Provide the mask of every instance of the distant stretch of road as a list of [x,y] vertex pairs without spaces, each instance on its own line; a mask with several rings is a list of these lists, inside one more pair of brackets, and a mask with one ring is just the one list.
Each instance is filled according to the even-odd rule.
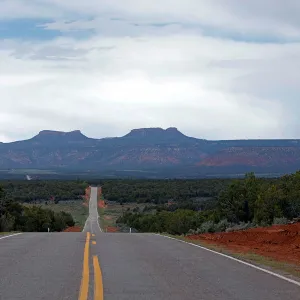
[[91,193],[90,214],[83,233],[25,233],[0,240],[0,300],[15,300],[19,299],[32,300],[74,299],[141,300],[151,299],[158,300],[182,300],[187,299],[220,300],[290,300],[300,299],[300,287],[294,284],[217,254],[174,240],[169,239],[153,234],[134,234],[102,233],[98,225],[97,202],[97,189],[93,188]]

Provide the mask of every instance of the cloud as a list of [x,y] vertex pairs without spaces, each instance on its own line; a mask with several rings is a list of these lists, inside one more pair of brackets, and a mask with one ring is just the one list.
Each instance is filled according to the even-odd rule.
[[[43,18],[47,19],[45,28],[65,31],[70,30],[96,29],[103,33],[112,31],[111,26],[120,29],[118,25],[123,24],[127,29],[130,35],[132,25],[140,25],[171,24],[176,24],[188,30],[203,31],[206,35],[210,35],[241,40],[260,41],[268,40],[274,42],[299,41],[300,35],[300,21],[298,17],[300,8],[298,0],[290,0],[288,4],[275,0],[267,0],[262,2],[258,0],[243,2],[236,0],[229,0],[225,2],[221,0],[146,0],[142,1],[134,0],[101,0],[88,0],[84,1],[76,0],[30,0],[2,0],[0,8],[0,18],[5,20],[23,18]],[[106,18],[110,20],[110,26],[107,26]]]
[[[28,138],[43,129],[64,130],[80,129],[89,136],[95,137],[118,136],[125,134],[131,129],[140,127],[175,126],[188,135],[210,139],[256,138],[298,138],[298,96],[300,92],[299,77],[300,23],[291,11],[299,8],[296,1],[290,1],[290,7],[278,1],[265,1],[266,14],[262,14],[256,0],[242,4],[238,1],[211,1],[202,0],[172,1],[135,1],[131,0],[117,1],[78,1],[34,0],[30,2],[30,10],[24,6],[25,1],[4,1],[0,7],[0,16],[6,14],[6,22],[18,22],[27,18],[42,32],[57,33],[44,39],[29,37],[25,38],[13,36],[0,40],[0,99],[1,103],[0,126],[0,137],[4,141]],[[24,8],[24,13],[12,11]],[[35,21],[39,13],[43,20]],[[76,35],[78,31],[83,35]]]
[[300,3],[296,0],[291,0],[288,5],[279,1],[267,0],[263,2],[257,0],[242,2],[235,0],[230,0],[225,2],[222,0],[188,0],[184,1],[180,0],[147,0],[143,1],[133,0],[104,0],[100,3],[96,0],[83,1],[75,0],[67,0],[63,1],[55,0],[41,0],[54,9],[62,11],[64,15],[69,17],[68,22],[62,19],[52,24],[48,24],[48,28],[55,28],[64,31],[70,28],[80,30],[86,28],[104,31],[111,31],[110,27],[103,27],[105,18],[109,16],[111,22],[111,26],[115,27],[117,23],[122,24],[127,27],[133,24],[145,25],[166,24],[179,24],[184,28],[197,31],[202,30],[208,35],[223,36],[227,38],[257,40],[262,41],[265,39],[272,41],[284,42],[289,40],[294,41],[299,41],[300,35],[300,22],[298,17],[300,8]]

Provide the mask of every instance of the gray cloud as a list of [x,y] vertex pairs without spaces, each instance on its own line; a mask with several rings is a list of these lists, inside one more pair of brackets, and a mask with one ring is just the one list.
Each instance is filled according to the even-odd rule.
[[[5,141],[29,137],[44,129],[67,130],[80,129],[86,134],[93,137],[120,136],[137,127],[163,127],[176,126],[188,135],[211,139],[242,138],[299,138],[299,119],[300,107],[298,107],[300,58],[300,43],[296,42],[300,35],[300,22],[296,17],[300,5],[295,1],[290,1],[288,5],[280,1],[266,1],[262,3],[255,0],[247,3],[231,0],[227,1],[189,0],[140,1],[128,0],[83,1],[73,0],[35,0],[30,2],[30,9],[24,7],[25,0],[4,1],[0,8],[0,16],[5,14],[7,18],[36,18],[38,14],[45,19],[43,27],[47,30],[59,30],[69,35],[42,41],[0,40],[0,139]],[[269,43],[250,42],[248,37],[257,35],[261,37],[273,35],[285,40],[284,44],[276,41]],[[68,34],[77,31],[94,32],[81,38]],[[229,33],[240,32],[246,41],[234,39]]]

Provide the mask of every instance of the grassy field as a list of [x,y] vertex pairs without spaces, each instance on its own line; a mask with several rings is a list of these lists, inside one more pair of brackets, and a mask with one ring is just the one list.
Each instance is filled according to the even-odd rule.
[[[88,207],[84,205],[82,201],[62,201],[57,204],[52,203],[47,205],[45,204],[36,204],[39,206],[46,209],[47,208],[52,210],[56,212],[64,211],[71,214],[76,224],[75,225],[83,228],[85,223],[88,216]],[[31,205],[33,204],[28,204]]]
[[300,276],[300,266],[295,264],[274,260],[268,257],[267,257],[253,253],[240,253],[234,252],[223,247],[206,243],[201,241],[196,240],[192,241],[188,239],[183,236],[174,236],[166,234],[165,235],[194,244],[213,250],[217,252],[225,254],[238,259],[252,264],[263,268],[272,271],[274,271],[284,276],[289,277],[294,277],[295,280],[299,280]]
[[120,231],[127,231],[130,229],[126,228],[122,227],[122,229],[116,222],[116,221],[121,215],[127,211],[132,211],[137,208],[141,211],[142,211],[145,205],[146,204],[128,203],[123,204],[123,208],[119,203],[113,202],[106,202],[106,208],[98,208],[98,210],[100,218],[100,225],[104,230],[105,232],[108,227],[113,228],[117,228],[119,232]]

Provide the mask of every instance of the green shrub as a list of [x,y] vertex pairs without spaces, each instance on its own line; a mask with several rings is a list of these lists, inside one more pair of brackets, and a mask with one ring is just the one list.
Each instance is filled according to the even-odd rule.
[[249,222],[245,223],[247,222],[242,222],[238,224],[236,224],[226,229],[226,232],[239,231],[244,230],[255,227],[257,226],[253,223]]
[[214,233],[216,229],[216,227],[214,223],[215,222],[209,221],[205,222],[203,222],[200,227],[199,229],[199,233],[203,234],[204,233]]
[[288,224],[288,219],[283,217],[281,218],[274,218],[273,223],[273,225],[284,225]]
[[215,231],[218,232],[222,232],[226,231],[226,229],[232,225],[227,219],[224,219],[222,220],[218,223],[215,225]]

